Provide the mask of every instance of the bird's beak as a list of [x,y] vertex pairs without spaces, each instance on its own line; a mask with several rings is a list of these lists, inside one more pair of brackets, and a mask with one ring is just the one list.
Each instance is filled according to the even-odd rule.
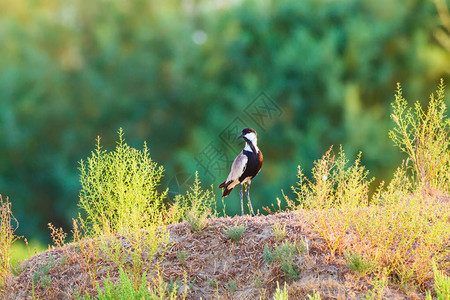
[[238,136],[237,139],[241,138],[245,135],[242,134]]

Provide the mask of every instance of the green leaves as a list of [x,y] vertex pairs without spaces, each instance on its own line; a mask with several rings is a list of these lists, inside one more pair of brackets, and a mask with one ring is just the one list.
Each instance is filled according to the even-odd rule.
[[446,193],[450,192],[450,121],[447,116],[447,108],[444,99],[444,83],[442,79],[436,93],[432,94],[426,110],[422,106],[417,100],[414,104],[414,107],[409,107],[408,102],[404,99],[400,83],[398,87],[395,100],[392,104],[393,110],[391,117],[395,124],[394,129],[389,131],[389,136],[393,142],[400,150],[408,155],[407,166],[411,168],[413,180],[415,183],[415,189],[422,189],[428,191],[438,190]]
[[80,180],[81,186],[79,206],[86,212],[86,219],[94,235],[109,233],[123,233],[166,222],[165,209],[163,201],[168,191],[161,192],[157,191],[164,169],[150,158],[148,149],[145,143],[142,150],[133,149],[125,143],[122,129],[120,129],[118,142],[115,150],[111,152],[102,149],[99,137],[97,141],[97,145],[91,156],[86,161],[80,160]]

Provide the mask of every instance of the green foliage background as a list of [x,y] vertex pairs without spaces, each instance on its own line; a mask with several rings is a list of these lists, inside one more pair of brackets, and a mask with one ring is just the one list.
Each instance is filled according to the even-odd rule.
[[[202,182],[216,186],[226,177],[226,168],[203,171],[196,160],[208,145],[214,145],[226,154],[231,161],[237,153],[224,145],[218,136],[236,116],[258,131],[265,162],[262,171],[252,186],[252,200],[255,210],[268,205],[294,182],[298,163],[307,170],[333,144],[342,144],[350,157],[363,151],[363,162],[377,179],[386,179],[401,159],[388,137],[390,107],[397,82],[402,82],[406,99],[427,99],[441,77],[449,78],[450,56],[435,40],[433,35],[440,22],[432,1],[412,0],[303,0],[196,1],[114,0],[101,1],[15,0],[0,3],[0,193],[9,196],[20,225],[19,234],[47,234],[46,225],[49,221],[65,227],[76,214],[79,188],[77,162],[94,150],[95,138],[100,135],[106,148],[113,149],[118,128],[123,126],[128,144],[140,148],[144,140],[148,142],[151,157],[166,168],[162,189],[194,181],[188,177],[198,170]],[[261,92],[265,92],[283,111],[263,128],[242,112]],[[228,214],[239,213],[238,193],[234,192],[226,200]]]

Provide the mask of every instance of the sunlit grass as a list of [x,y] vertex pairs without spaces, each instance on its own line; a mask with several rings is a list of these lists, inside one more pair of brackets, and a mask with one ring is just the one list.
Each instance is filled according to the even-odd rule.
[[[0,194],[0,291],[1,293],[5,280],[10,272],[11,245],[18,237],[13,233],[17,227],[17,221],[14,217],[11,210],[11,204],[7,196],[5,200]],[[12,225],[13,221],[15,221],[16,225]]]
[[[359,156],[353,165],[347,166],[348,162],[341,148],[337,156],[329,151],[314,164],[311,180],[305,177],[300,166],[298,170],[298,184],[293,189],[297,197],[295,201],[287,200],[291,207],[297,208],[307,215],[312,228],[320,234],[327,244],[332,255],[349,251],[367,259],[372,265],[370,269],[377,277],[396,278],[398,286],[421,285],[432,278],[432,260],[445,269],[449,266],[447,245],[450,234],[450,209],[448,201],[441,201],[434,196],[448,193],[450,184],[450,122],[446,114],[446,106],[444,102],[444,86],[442,80],[435,95],[431,96],[427,111],[416,102],[413,110],[402,96],[400,87],[398,88],[392,117],[397,127],[389,133],[395,145],[408,155],[408,159],[396,172],[393,179],[386,188],[382,183],[373,197],[369,199],[368,190],[371,182]],[[344,237],[350,233],[359,241],[348,244]]]

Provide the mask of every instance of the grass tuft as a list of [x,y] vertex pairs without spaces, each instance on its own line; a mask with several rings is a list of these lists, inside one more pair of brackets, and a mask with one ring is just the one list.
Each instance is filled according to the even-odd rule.
[[321,300],[321,297],[319,293],[315,291],[314,290],[312,295],[309,295],[308,293],[307,298],[309,300]]
[[207,220],[210,214],[210,211],[206,211],[200,214],[198,212],[194,211],[188,211],[186,214],[186,220],[189,224],[192,231],[200,234],[207,226],[208,220]]
[[175,197],[174,202],[171,207],[171,211],[175,221],[185,220],[190,224],[192,231],[200,233],[207,227],[207,218],[216,213],[215,206],[215,197],[212,185],[210,189],[202,189],[201,182],[198,177],[198,171],[195,175],[194,183],[186,193],[186,195],[182,195],[180,194]]
[[186,259],[189,257],[189,253],[187,253],[187,252],[183,250],[179,252],[176,255],[176,256],[182,266],[185,266]]
[[226,235],[228,239],[232,239],[235,243],[239,243],[240,239],[241,239],[242,235],[247,228],[247,226],[243,225],[238,225],[240,226],[235,225],[234,227],[229,227],[223,230],[223,231]]
[[283,225],[283,227],[280,223],[276,223],[272,226],[272,230],[274,234],[275,241],[278,243],[280,243],[285,237],[287,233],[286,230],[286,225]]
[[237,288],[237,284],[235,280],[230,279],[229,280],[225,287],[226,287],[226,288],[229,292],[233,293],[235,292]]
[[288,300],[289,298],[288,290],[287,289],[287,285],[285,281],[283,289],[280,289],[278,280],[277,282],[277,287],[275,291],[273,296],[273,300]]
[[[97,299],[102,300],[123,300],[158,299],[177,299],[178,292],[177,283],[172,283],[172,285],[164,282],[160,275],[153,279],[154,286],[149,285],[147,281],[148,277],[146,273],[142,274],[138,289],[135,288],[133,281],[123,269],[119,269],[119,273],[120,283],[114,284],[111,280],[109,273],[107,278],[104,282],[103,288],[97,285],[98,298],[95,298],[89,295],[85,295],[82,299],[91,300]],[[77,298],[81,300],[81,297]]]
[[438,300],[446,300],[450,299],[450,277],[444,274],[443,271],[438,270],[438,269],[435,262],[433,260],[433,269],[435,285],[435,290],[437,297]]
[[271,264],[275,261],[279,263],[282,270],[285,276],[289,279],[298,279],[299,275],[298,273],[299,269],[294,262],[295,257],[300,253],[304,253],[306,249],[305,245],[294,243],[287,241],[277,246],[276,245],[272,251],[267,244],[264,247],[263,256],[267,264]]
[[363,258],[360,253],[356,253],[351,251],[344,252],[344,255],[347,260],[347,267],[353,271],[357,272],[358,273],[362,276],[366,274],[371,271],[374,266],[371,262]]
[[43,289],[47,289],[50,286],[51,282],[51,278],[49,275],[50,270],[55,267],[55,260],[51,254],[48,259],[47,263],[43,264],[39,266],[38,270],[35,271],[32,278],[32,283],[35,287],[38,283]]

